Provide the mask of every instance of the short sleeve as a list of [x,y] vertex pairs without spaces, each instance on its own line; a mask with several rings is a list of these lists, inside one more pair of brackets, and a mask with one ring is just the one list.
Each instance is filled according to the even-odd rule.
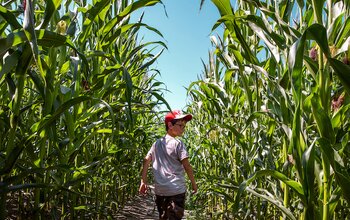
[[147,156],[150,156],[152,160],[152,163],[154,161],[155,157],[155,142],[150,149],[147,154]]
[[180,142],[178,146],[177,152],[179,160],[182,161],[184,159],[189,157],[185,144],[181,141]]

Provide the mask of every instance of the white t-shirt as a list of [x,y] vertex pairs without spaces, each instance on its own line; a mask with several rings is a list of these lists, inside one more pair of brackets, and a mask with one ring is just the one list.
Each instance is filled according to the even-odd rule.
[[171,196],[187,192],[186,191],[185,172],[183,166],[181,162],[183,159],[188,158],[188,153],[185,146],[183,142],[167,134],[166,136],[157,140],[152,146],[147,155],[151,156],[152,160],[152,165],[154,177],[155,185],[155,194],[162,196]]

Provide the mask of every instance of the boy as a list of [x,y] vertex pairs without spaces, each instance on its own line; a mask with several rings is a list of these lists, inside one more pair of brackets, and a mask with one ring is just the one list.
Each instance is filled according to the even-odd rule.
[[150,164],[152,161],[155,186],[156,203],[160,219],[182,219],[184,212],[186,185],[184,171],[186,171],[187,175],[191,182],[193,193],[197,193],[197,186],[194,178],[192,166],[190,164],[188,158],[188,153],[184,144],[182,141],[176,138],[183,135],[185,129],[186,123],[192,119],[192,115],[188,114],[184,115],[181,111],[177,110],[168,113],[165,117],[165,122],[167,134],[163,137],[159,139],[154,143],[144,159],[140,186],[139,191],[143,195],[147,193],[147,171]]

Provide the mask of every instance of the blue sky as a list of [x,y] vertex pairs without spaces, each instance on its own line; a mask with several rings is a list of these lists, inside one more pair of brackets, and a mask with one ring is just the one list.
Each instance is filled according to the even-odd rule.
[[215,6],[210,0],[206,0],[201,11],[199,10],[200,0],[163,0],[168,16],[167,18],[164,11],[164,6],[160,4],[142,9],[136,15],[138,17],[141,12],[145,12],[143,22],[159,30],[163,34],[164,40],[158,37],[146,29],[142,31],[140,36],[144,37],[146,41],[150,41],[163,40],[167,45],[169,50],[165,50],[158,60],[154,65],[160,72],[161,74],[158,80],[164,83],[170,92],[165,92],[164,97],[173,109],[184,109],[189,100],[186,96],[186,91],[185,87],[189,86],[191,82],[197,81],[198,77],[203,72],[203,65],[201,59],[207,64],[208,58],[208,53],[212,48],[209,36],[217,34],[215,33],[221,29],[216,30],[211,34],[211,30],[216,21],[220,18],[219,12]]

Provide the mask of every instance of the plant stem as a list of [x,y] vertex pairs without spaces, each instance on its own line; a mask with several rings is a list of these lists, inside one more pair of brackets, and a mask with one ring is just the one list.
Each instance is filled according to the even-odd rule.
[[[285,184],[283,182],[284,196],[284,206],[287,207],[289,206],[289,187]],[[287,145],[285,140],[284,138],[283,145],[283,158],[288,159],[288,152]],[[289,176],[289,173],[287,169],[287,176]]]
[[328,220],[329,218],[329,203],[328,205],[330,191],[329,186],[330,169],[330,165],[328,161],[324,158],[327,156],[323,155],[323,158],[322,163],[324,175],[323,176],[323,218],[321,219],[325,220]]

